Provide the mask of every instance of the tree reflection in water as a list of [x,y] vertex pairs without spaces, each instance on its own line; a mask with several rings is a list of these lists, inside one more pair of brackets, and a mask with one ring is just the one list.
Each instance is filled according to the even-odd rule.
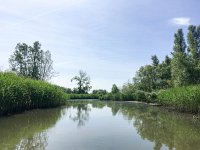
[[48,140],[47,133],[45,132],[40,132],[42,133],[38,133],[31,137],[26,139],[22,139],[20,143],[16,146],[16,150],[45,150],[45,148],[46,148],[48,144]]
[[172,112],[168,112],[157,107],[149,106],[140,104],[136,104],[118,103],[118,107],[115,103],[111,103],[107,105],[113,110],[117,110],[116,109],[115,107],[119,108],[119,104],[120,106],[119,112],[124,116],[130,120],[132,119],[133,121],[133,125],[136,129],[138,134],[140,135],[142,139],[146,139],[152,142],[154,142],[154,150],[161,150],[161,149],[163,145],[167,146],[169,150],[171,150],[174,148],[177,150],[196,150],[200,149],[200,121],[193,121],[191,116],[189,115]]
[[29,111],[25,113],[3,118],[0,119],[0,149],[3,148],[6,150],[11,150],[15,149],[22,150],[28,150],[45,149],[48,143],[47,142],[47,130],[55,125],[57,121],[61,118],[63,114],[62,111],[64,109],[58,108],[54,109],[47,109],[35,110]]
[[[66,109],[35,110],[19,115],[0,119],[0,148],[3,147],[8,150],[12,149],[25,150],[45,149],[48,144],[48,138],[47,134],[49,128],[53,127],[56,123],[62,116],[66,117],[68,114],[70,119],[77,123],[78,127],[84,126],[89,119],[91,111],[95,108],[102,109],[102,113],[107,113],[108,110],[104,111],[104,107],[108,107],[113,116],[124,115],[123,116],[124,118],[132,123],[138,134],[142,139],[150,141],[154,143],[154,150],[161,150],[165,146],[170,150],[174,149],[179,150],[196,150],[200,149],[200,120],[196,120],[194,121],[190,115],[180,114],[181,113],[168,112],[160,108],[141,104],[134,104],[122,102],[118,102],[86,101],[80,101],[74,102],[72,101],[67,104]],[[108,118],[112,120],[112,117]],[[104,130],[100,128],[99,130]]]
[[89,113],[91,110],[91,105],[87,105],[89,104],[84,102],[78,102],[80,103],[75,103],[70,106],[74,109],[73,110],[77,111],[75,113],[73,112],[68,112],[69,114],[69,118],[73,120],[75,122],[77,122],[77,126],[80,127],[85,125],[85,124],[89,119]]
[[[134,104],[123,102],[109,102],[93,101],[88,102],[72,102],[69,106],[76,110],[75,116],[70,115],[70,118],[77,123],[79,127],[85,125],[85,122],[89,120],[89,114],[92,108],[97,108],[101,109],[106,106],[110,108],[113,116],[120,114],[122,114],[125,119],[133,123],[133,127],[137,130],[137,134],[141,136],[142,139],[150,141],[154,143],[154,150],[161,150],[163,146],[168,147],[169,150],[175,149],[178,150],[198,150],[200,147],[200,120],[193,121],[191,115],[182,114],[173,112],[169,112],[158,107],[146,105],[147,104],[138,104],[134,103]],[[104,111],[101,112],[104,113]]]

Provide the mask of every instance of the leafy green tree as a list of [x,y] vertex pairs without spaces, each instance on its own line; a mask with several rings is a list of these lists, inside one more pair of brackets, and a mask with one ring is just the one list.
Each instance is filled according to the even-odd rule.
[[152,65],[149,65],[143,66],[137,71],[136,75],[133,79],[134,83],[134,87],[138,90],[146,91],[147,92],[151,92],[156,90],[163,89],[171,87],[171,65],[170,67],[171,61],[171,57],[170,59],[167,55],[165,59],[162,63],[159,63],[159,61],[156,55],[155,55],[153,56],[152,57]]
[[200,26],[196,27],[197,26],[190,25],[188,28],[187,40],[188,42],[188,50],[191,54],[192,58],[197,61],[199,61],[200,59]]
[[71,82],[76,81],[77,83],[77,87],[78,85],[77,90],[75,88],[75,91],[78,91],[79,95],[80,94],[88,93],[89,91],[92,87],[90,85],[90,78],[87,74],[87,73],[81,70],[79,72],[79,76],[76,76],[71,79]]
[[158,66],[159,64],[159,60],[156,55],[154,55],[151,57],[152,61],[152,65],[154,66]]
[[133,81],[134,83],[136,88],[139,90],[151,92],[152,90],[156,88],[156,82],[155,69],[154,67],[150,65],[145,65],[147,66],[142,66],[137,72],[135,78],[134,76]]
[[172,54],[176,52],[180,52],[184,54],[186,54],[186,45],[183,32],[182,29],[178,29],[177,33],[174,34],[174,40],[173,53]]
[[188,85],[190,82],[190,78],[189,67],[189,63],[188,58],[186,54],[186,45],[183,32],[182,29],[179,29],[177,33],[175,33],[174,38],[175,38],[174,41],[173,52],[173,56],[171,64],[171,69],[172,79],[174,86],[179,86]]
[[119,89],[116,84],[113,84],[112,86],[111,93],[114,94],[119,93]]
[[171,59],[167,54],[165,57],[164,63],[169,66],[170,66],[171,60]]
[[53,66],[53,62],[51,58],[51,54],[49,51],[45,51],[41,50],[41,45],[37,40],[35,43],[34,41],[33,47],[26,45],[28,44],[22,43],[24,44],[18,43],[15,49],[14,54],[10,56],[9,62],[11,70],[15,72],[19,75],[26,76],[24,77],[29,77],[33,79],[40,80],[46,80],[50,79],[53,75],[54,74],[52,64]]
[[30,68],[29,59],[30,61],[29,51],[29,47],[28,45],[24,43],[22,44],[18,43],[16,47],[15,46],[15,51],[13,55],[12,54],[9,60],[10,67],[12,71],[16,72],[18,74],[26,77],[30,76],[30,71],[29,73]]
[[172,86],[171,75],[171,58],[170,58],[167,56],[166,56],[164,61],[160,64],[159,65],[157,68],[157,71],[158,77],[160,80],[159,84],[157,89],[164,89],[168,88]]
[[190,69],[191,79],[193,84],[199,84],[200,82],[200,26],[197,27],[192,25],[188,27],[187,42],[188,40],[188,49],[190,61]]

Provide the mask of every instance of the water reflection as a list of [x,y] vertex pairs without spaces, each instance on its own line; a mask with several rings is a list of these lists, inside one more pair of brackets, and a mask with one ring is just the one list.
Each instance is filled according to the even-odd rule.
[[40,150],[45,150],[46,146],[47,148],[48,142],[47,132],[40,132],[42,133],[38,133],[36,134],[32,137],[26,139],[22,139],[18,145],[16,146],[16,150],[37,150],[35,149]]
[[136,128],[137,132],[141,137],[142,139],[150,141],[154,143],[154,150],[161,150],[164,145],[170,150],[174,149],[179,150],[196,150],[200,149],[200,121],[198,120],[194,121],[190,115],[183,114],[172,112],[168,112],[157,107],[140,104],[135,104],[116,102],[89,102],[90,104],[86,102],[78,102],[73,103],[73,108],[75,108],[77,112],[75,117],[71,118],[76,122],[78,122],[78,126],[83,126],[88,119],[89,121],[89,113],[91,110],[90,105],[93,108],[97,108],[101,109],[106,106],[110,108],[113,115],[114,116],[121,113],[126,120],[133,120],[133,127]]
[[[15,149],[18,150],[46,150],[50,143],[53,146],[58,144],[58,149],[60,145],[53,140],[49,143],[49,129],[53,128],[57,131],[61,131],[62,134],[57,134],[57,132],[50,134],[52,136],[60,142],[61,141],[60,136],[62,136],[63,143],[62,144],[62,149],[66,149],[67,146],[71,146],[69,149],[74,147],[77,144],[78,149],[84,145],[89,145],[94,147],[90,148],[86,147],[85,149],[90,149],[94,150],[105,149],[106,146],[112,146],[108,149],[112,149],[113,144],[110,145],[116,138],[119,145],[122,140],[125,144],[121,146],[125,149],[133,149],[135,142],[131,139],[133,138],[125,139],[121,133],[128,133],[135,134],[142,140],[144,145],[148,141],[153,143],[153,146],[146,149],[160,150],[164,148],[164,147],[170,150],[174,149],[179,150],[196,150],[200,149],[200,120],[193,120],[191,116],[172,112],[168,112],[160,108],[141,104],[135,104],[118,102],[86,101],[70,101],[65,108],[38,110],[31,111],[26,113],[0,119],[0,149],[11,150]],[[77,130],[73,128],[74,124],[79,127],[83,127],[85,130]],[[127,128],[127,124],[123,124],[127,121],[131,123],[132,128]],[[103,116],[97,117],[95,111],[97,112],[97,109],[99,114],[110,114]],[[115,126],[108,124],[114,121],[120,126]],[[98,144],[100,141],[104,147],[97,147],[94,143]],[[128,132],[118,130],[118,127],[121,127]],[[85,124],[90,124],[90,128],[84,128]],[[90,141],[90,144],[84,143],[83,140]],[[122,149],[119,147],[114,147],[115,150]],[[69,138],[69,133],[77,133],[72,135]],[[69,119],[75,123],[69,123]],[[89,121],[93,119],[93,124]],[[117,130],[111,130],[113,128],[117,128]],[[56,125],[60,122],[60,126]],[[136,133],[131,131],[131,130],[136,131]],[[120,121],[116,120],[117,117]],[[105,116],[110,116],[106,118]],[[66,127],[66,123],[68,123]]]
[[89,103],[84,101],[82,102],[73,102],[67,105],[68,107],[69,109],[69,107],[74,108],[72,109],[77,111],[73,112],[68,112],[69,114],[69,118],[73,120],[75,122],[77,122],[77,126],[80,127],[85,125],[85,124],[89,119],[89,113],[91,110],[91,108],[89,104],[87,104]]
[[46,109],[42,110],[36,110],[28,112],[23,114],[19,114],[14,116],[2,118],[0,120],[0,149],[11,150],[15,149],[19,150],[23,149],[26,150],[45,149],[48,143],[48,139],[45,132],[44,131],[49,128],[54,126],[56,122],[60,119],[62,114],[60,109]]
[[[200,149],[200,122],[198,121],[193,121],[191,116],[170,112],[163,111],[156,107],[150,107],[145,105],[137,104],[132,105],[128,104],[121,103],[120,106],[119,112],[121,113],[130,120],[130,119],[134,119],[133,126],[137,129],[137,133],[141,136],[142,139],[146,139],[152,142],[154,142],[154,150],[160,150],[163,145],[167,146],[169,150],[171,150],[174,148],[177,150],[196,150]],[[111,104],[107,104],[112,108],[110,109],[115,110],[116,104],[110,103]],[[119,106],[116,107],[119,108]]]

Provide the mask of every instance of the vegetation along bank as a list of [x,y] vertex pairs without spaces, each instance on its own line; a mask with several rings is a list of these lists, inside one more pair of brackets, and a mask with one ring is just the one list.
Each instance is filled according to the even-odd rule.
[[24,111],[36,108],[47,108],[59,106],[65,103],[66,99],[68,99],[67,95],[61,90],[55,86],[51,84],[46,82],[23,77],[21,76],[17,76],[16,74],[12,73],[6,73],[0,72],[0,115],[6,115]]

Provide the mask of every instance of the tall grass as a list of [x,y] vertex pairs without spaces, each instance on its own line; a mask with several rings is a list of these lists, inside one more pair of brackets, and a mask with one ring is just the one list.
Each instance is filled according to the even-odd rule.
[[20,77],[12,73],[6,73],[0,72],[0,115],[4,115],[12,113],[21,112],[25,110],[27,110],[35,108],[44,108],[55,107],[64,104],[66,99],[67,99],[67,95],[61,90],[55,86],[46,82],[29,79],[22,77]]
[[158,94],[158,102],[165,106],[171,106],[179,110],[180,111],[186,111],[195,112],[195,113],[199,112],[200,108],[200,85],[195,85],[197,86],[178,87],[173,88],[166,90],[161,90]]

